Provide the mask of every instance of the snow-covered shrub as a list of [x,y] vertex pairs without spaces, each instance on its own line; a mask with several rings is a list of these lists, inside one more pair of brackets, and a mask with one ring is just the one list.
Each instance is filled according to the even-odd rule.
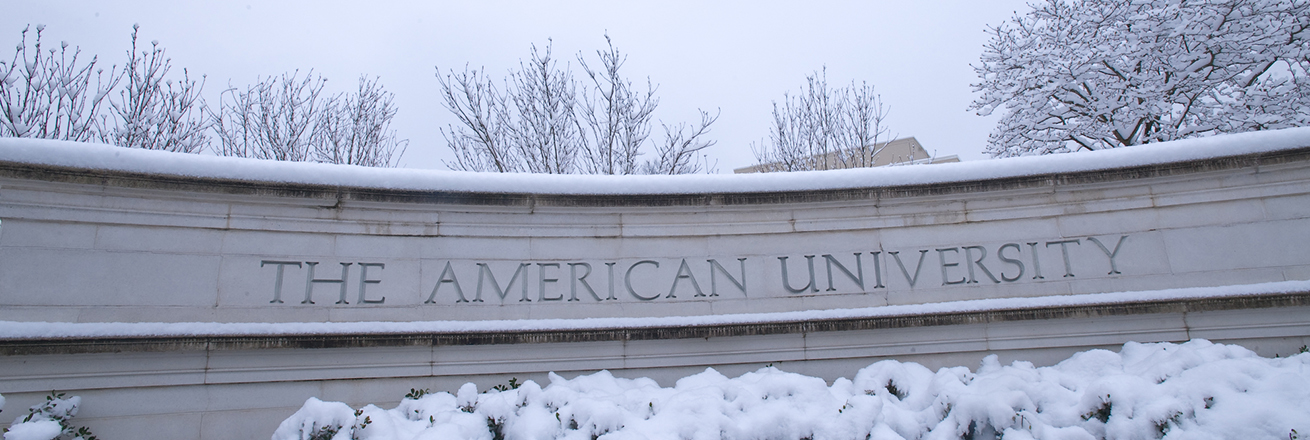
[[1103,439],[1252,438],[1283,439],[1310,432],[1310,355],[1300,354],[1284,359],[1264,359],[1241,347],[1196,340],[1183,344],[1126,344],[1119,353],[1102,350],[1083,351],[1052,367],[1037,367],[1025,361],[1002,366],[994,355],[986,358],[976,372],[963,367],[944,368],[934,372],[916,363],[881,361],[859,371],[853,380],[839,379],[830,385],[819,379],[768,367],[731,379],[711,369],[679,380],[672,388],[661,387],[651,379],[619,379],[605,371],[568,380],[552,373],[546,388],[528,380],[516,389],[492,389],[480,394],[474,384],[465,384],[455,395],[445,392],[428,393],[386,411],[371,405],[355,412],[342,403],[325,403],[312,398],[273,435],[274,440],[306,439],[319,426],[339,427],[333,438],[524,440],[730,439],[847,440],[878,439]]
[[[28,415],[18,417],[4,433],[4,440],[97,440],[87,427],[76,427],[70,424],[70,419],[77,414],[81,401],[80,396],[73,396],[65,398],[65,394],[52,392],[43,403],[30,407]],[[4,399],[0,395],[0,407],[3,407]]]

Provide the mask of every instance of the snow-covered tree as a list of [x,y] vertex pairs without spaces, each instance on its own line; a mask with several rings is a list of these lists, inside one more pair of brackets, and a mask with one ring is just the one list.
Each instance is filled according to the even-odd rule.
[[394,167],[408,145],[408,140],[398,139],[395,131],[390,125],[398,110],[393,103],[394,95],[384,90],[377,78],[360,77],[356,94],[341,94],[331,99],[322,111],[317,127],[320,137],[314,143],[314,159],[319,162],[380,167]]
[[568,66],[561,68],[551,56],[550,45],[543,52],[532,46],[530,60],[511,71],[500,87],[482,70],[438,72],[443,104],[460,122],[441,131],[456,158],[447,164],[450,168],[473,171],[553,173],[618,174],[651,173],[673,174],[699,172],[708,168],[698,160],[698,152],[714,144],[703,139],[716,118],[703,111],[700,126],[665,125],[665,141],[654,145],[656,157],[643,163],[639,158],[650,141],[654,110],[659,106],[654,87],[648,79],[645,91],[636,87],[619,72],[627,59],[606,36],[607,48],[596,52],[600,63],[589,63],[580,53],[578,59],[589,81],[576,81]]
[[466,70],[459,74],[451,71],[444,77],[437,75],[442,88],[443,103],[460,121],[461,127],[450,126],[441,131],[456,156],[455,162],[446,164],[453,168],[472,171],[525,172],[560,174],[573,172],[580,142],[580,128],[574,112],[576,84],[569,72],[558,68],[548,45],[544,52],[539,52],[534,44],[531,50],[531,59],[509,75],[502,90],[482,70]]
[[190,79],[187,70],[183,68],[181,80],[165,78],[171,68],[171,60],[165,57],[165,51],[153,40],[150,49],[138,51],[138,25],[133,25],[132,48],[128,51],[129,59],[123,73],[125,81],[117,99],[110,102],[111,123],[102,137],[104,141],[119,146],[191,153],[198,152],[208,145],[210,121],[201,95],[204,84],[203,77],[200,82]]
[[508,131],[508,116],[507,103],[504,96],[487,76],[484,70],[470,70],[466,67],[465,71],[458,74],[452,71],[443,78],[439,72],[437,76],[441,86],[443,104],[460,122],[458,129],[452,125],[440,130],[447,141],[448,146],[455,154],[455,161],[445,163],[452,169],[486,172],[522,172],[519,148],[512,144]]
[[583,158],[582,167],[588,174],[632,174],[637,172],[638,160],[641,150],[651,132],[651,121],[658,102],[654,86],[648,81],[644,91],[636,88],[619,71],[626,61],[626,55],[621,54],[606,34],[607,50],[596,52],[601,64],[594,70],[580,54],[578,59],[586,75],[591,81],[590,87],[581,87],[578,113],[583,127]]
[[848,86],[830,88],[826,82],[826,70],[806,76],[807,84],[796,97],[785,93],[782,105],[774,101],[773,117],[774,122],[766,144],[752,147],[761,171],[797,171],[853,168],[873,166],[878,149],[886,146],[889,128],[884,123],[888,111],[870,84],[853,82]]
[[326,81],[321,76],[317,77],[311,72],[301,79],[297,71],[279,78],[262,78],[242,92],[234,86],[223,92],[219,110],[214,116],[213,122],[220,141],[217,152],[221,155],[285,161],[312,161],[316,133],[315,127],[321,117],[322,108],[328,100],[319,98]]
[[655,146],[655,157],[644,162],[642,170],[644,174],[662,174],[671,175],[680,174],[711,173],[715,172],[715,166],[709,163],[706,155],[701,151],[716,144],[715,140],[708,140],[704,138],[709,132],[709,127],[719,118],[719,112],[712,116],[704,110],[700,110],[700,122],[696,124],[679,123],[672,126],[661,122],[665,136],[663,142]]
[[511,114],[509,132],[519,149],[527,171],[534,173],[565,174],[575,169],[580,143],[580,130],[574,109],[576,101],[576,84],[569,69],[559,69],[548,44],[543,55],[534,45],[531,49],[531,58],[527,64],[520,62],[520,70],[512,73],[509,79],[509,92],[506,98]]
[[22,38],[11,61],[0,61],[0,137],[28,137],[80,141],[96,140],[102,131],[99,109],[120,78],[112,67],[108,73],[97,67],[98,60],[95,56],[85,63],[79,63],[80,49],[68,50],[68,42],[61,42],[59,48],[43,49],[41,40],[44,25],[37,25],[34,44],[29,46],[26,38],[31,27],[22,30]]
[[1025,15],[1018,15],[989,31],[992,37],[975,69],[982,81],[974,86],[981,94],[970,107],[985,116],[1001,108],[1003,115],[991,137],[988,152],[995,156],[1105,149],[1221,133],[1303,126],[1310,121],[1310,0],[1047,0]]
[[574,110],[577,84],[569,70],[559,68],[548,44],[543,52],[532,45],[530,61],[520,63],[520,69],[511,71],[505,80],[503,89],[498,89],[483,71],[465,70],[461,75],[451,71],[444,77],[438,74],[445,106],[460,120],[461,128],[451,126],[442,131],[456,157],[456,162],[446,164],[453,168],[473,171],[522,172],[560,174],[576,172],[579,147],[581,143],[581,127]]
[[385,91],[377,79],[361,77],[356,93],[324,96],[325,79],[310,72],[302,79],[297,72],[259,80],[244,91],[234,88],[224,91],[220,107],[213,120],[220,142],[217,153],[221,155],[287,161],[305,161],[383,167],[394,167],[409,141],[398,139],[390,124],[398,111],[393,103],[394,94]]

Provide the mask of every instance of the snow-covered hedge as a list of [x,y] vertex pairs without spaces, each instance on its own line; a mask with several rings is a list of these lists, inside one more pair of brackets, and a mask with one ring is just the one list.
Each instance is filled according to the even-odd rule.
[[673,388],[663,388],[651,379],[621,379],[605,371],[568,380],[552,373],[547,387],[529,381],[516,388],[479,391],[469,383],[456,392],[416,393],[388,411],[369,404],[358,411],[344,404],[311,398],[276,430],[273,440],[336,439],[618,440],[635,439],[705,440],[718,439],[1036,439],[1294,439],[1310,435],[1310,354],[1267,359],[1241,347],[1196,340],[1183,344],[1126,344],[1119,353],[1102,350],[1083,351],[1054,366],[1038,368],[1024,361],[1002,366],[994,355],[986,358],[977,372],[961,366],[933,371],[913,362],[881,361],[858,371],[852,380],[838,379],[830,386],[823,380],[769,367],[731,379],[711,369],[679,380]]
[[[3,436],[4,440],[93,440],[97,439],[88,428],[73,426],[69,420],[77,414],[81,401],[79,396],[65,397],[64,393],[51,392],[44,402],[30,407],[28,414],[15,419],[11,426],[5,429]],[[5,399],[0,395],[0,408],[4,407]]]

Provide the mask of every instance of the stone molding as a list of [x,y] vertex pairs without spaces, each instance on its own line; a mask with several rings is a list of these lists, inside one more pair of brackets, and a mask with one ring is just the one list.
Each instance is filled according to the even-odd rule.
[[64,354],[273,349],[310,349],[382,347],[491,345],[725,338],[729,337],[925,327],[1080,318],[1160,314],[1182,314],[1212,311],[1310,306],[1310,292],[1178,300],[1144,301],[1073,306],[1015,308],[969,312],[918,314],[861,318],[668,327],[634,327],[606,329],[370,334],[299,335],[295,334],[150,337],[57,338],[10,339],[0,336],[0,355],[41,355]]

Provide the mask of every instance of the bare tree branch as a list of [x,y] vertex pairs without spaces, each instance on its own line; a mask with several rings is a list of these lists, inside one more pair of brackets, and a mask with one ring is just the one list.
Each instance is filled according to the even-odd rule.
[[596,52],[600,62],[599,69],[592,69],[580,53],[578,59],[584,71],[591,80],[593,87],[583,87],[579,118],[584,125],[583,130],[587,135],[580,138],[583,142],[584,172],[591,174],[632,174],[637,172],[638,158],[642,146],[650,135],[652,115],[659,102],[655,95],[655,88],[648,79],[645,93],[634,89],[630,81],[626,80],[619,71],[627,59],[614,45],[606,34],[607,50]]
[[120,146],[191,153],[199,152],[209,144],[208,130],[211,124],[201,92],[204,85],[203,76],[199,83],[190,79],[187,71],[183,69],[181,80],[165,79],[172,65],[157,41],[152,41],[150,50],[138,51],[138,26],[134,25],[128,63],[123,72],[126,82],[117,99],[110,102],[113,119],[112,130],[102,136],[104,141]]
[[327,100],[318,99],[326,80],[314,76],[312,70],[303,78],[298,78],[298,71],[289,75],[284,74],[279,78],[261,79],[243,91],[232,87],[223,92],[219,110],[213,120],[220,142],[218,155],[287,161],[312,161],[313,146],[318,135],[315,128],[320,119],[319,113]]
[[507,100],[515,123],[508,124],[509,131],[529,172],[537,173],[564,174],[573,172],[579,144],[580,131],[574,111],[576,96],[576,86],[571,74],[566,70],[558,69],[551,55],[551,47],[549,43],[543,55],[534,44],[531,49],[531,60],[525,64],[520,61],[520,70],[511,73]]
[[314,144],[314,157],[316,161],[328,163],[360,165],[374,167],[395,167],[408,145],[408,140],[399,140],[390,125],[398,110],[393,103],[394,94],[385,91],[376,78],[371,79],[361,75],[356,93],[339,95],[326,101],[317,124],[318,138]]
[[480,70],[465,69],[463,73],[438,74],[444,105],[460,122],[441,131],[456,159],[446,164],[449,168],[473,171],[555,173],[629,174],[640,172],[679,173],[704,171],[709,166],[696,160],[696,153],[714,143],[702,140],[716,118],[702,111],[701,126],[695,127],[665,125],[665,142],[654,147],[659,158],[641,165],[638,160],[645,145],[649,144],[653,114],[659,102],[655,95],[656,88],[648,78],[645,91],[639,90],[619,72],[627,59],[606,35],[607,48],[596,52],[600,63],[591,64],[579,53],[578,60],[590,82],[577,83],[567,65],[561,69],[552,57],[549,44],[543,52],[532,46],[530,59],[511,71],[500,89]]
[[509,113],[506,100],[482,70],[469,70],[466,65],[464,73],[456,74],[452,71],[443,77],[437,72],[442,91],[443,104],[460,122],[459,128],[451,126],[441,130],[449,146],[455,154],[455,163],[446,162],[449,168],[469,171],[512,172],[522,171],[517,148],[511,147],[506,120]]
[[714,167],[707,162],[707,158],[703,155],[697,156],[701,151],[716,144],[716,141],[703,139],[709,132],[709,127],[718,119],[720,112],[711,117],[706,111],[700,110],[700,123],[695,126],[689,126],[685,123],[679,123],[675,126],[661,123],[665,133],[665,142],[656,145],[656,158],[645,163],[643,168],[646,174],[690,174],[704,172],[714,172]]
[[94,57],[84,65],[79,63],[80,49],[75,47],[70,54],[68,42],[61,42],[59,49],[43,49],[41,39],[44,26],[37,25],[35,43],[29,48],[26,38],[31,27],[22,30],[22,39],[11,62],[0,61],[0,137],[28,137],[80,141],[98,139],[103,131],[102,122],[99,118],[99,107],[121,78],[112,66],[108,74],[96,67],[99,58]]
[[884,122],[887,115],[886,108],[872,86],[864,82],[834,89],[828,86],[825,70],[807,76],[806,86],[797,97],[785,93],[782,104],[774,102],[773,116],[774,122],[766,145],[751,145],[761,172],[835,169],[873,166],[878,149],[886,146],[888,130]]

